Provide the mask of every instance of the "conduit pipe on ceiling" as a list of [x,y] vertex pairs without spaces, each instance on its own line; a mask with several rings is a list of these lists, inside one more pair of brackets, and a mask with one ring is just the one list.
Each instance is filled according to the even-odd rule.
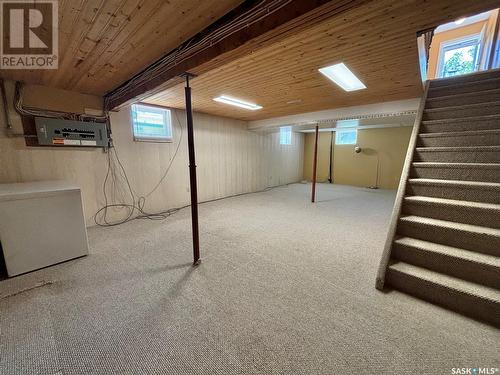
[[160,76],[170,69],[183,63],[196,54],[211,48],[232,35],[242,30],[247,29],[252,25],[262,20],[286,6],[290,4],[293,0],[262,0],[253,2],[256,3],[243,13],[226,23],[208,32],[201,32],[183,43],[178,47],[149,66],[116,88],[105,95],[104,102],[104,106],[107,111],[119,106],[115,104],[121,101],[135,87],[147,84],[150,80]]
[[12,125],[8,111],[8,103],[6,94],[5,83],[3,79],[0,79],[1,92],[3,105],[5,121],[6,121],[6,127],[9,131],[10,130],[12,129]]
[[[15,84],[15,88],[13,104],[15,111],[21,116],[35,116],[65,119],[69,119],[81,121],[86,121],[107,122],[109,127],[108,114],[106,113],[102,116],[89,115],[84,113],[74,113],[58,111],[53,111],[36,108],[27,108],[23,106],[23,93],[24,83],[16,80]],[[4,79],[0,79],[0,88],[2,99],[3,108],[6,125],[6,133],[8,137],[33,138],[37,138],[37,135],[27,135],[23,133],[15,133],[9,112],[8,101]]]
[[24,82],[16,81],[15,89],[14,102],[14,107],[18,113],[22,116],[36,116],[53,118],[74,120],[79,121],[87,121],[104,122],[108,120],[108,114],[106,110],[102,116],[91,115],[84,113],[66,112],[49,110],[24,106],[23,102]]
[[5,122],[6,124],[6,133],[7,137],[12,138],[19,137],[23,138],[28,137],[30,137],[23,134],[17,133],[14,132],[12,123],[8,108],[8,102],[4,79],[0,79],[0,88],[2,99],[3,109]]

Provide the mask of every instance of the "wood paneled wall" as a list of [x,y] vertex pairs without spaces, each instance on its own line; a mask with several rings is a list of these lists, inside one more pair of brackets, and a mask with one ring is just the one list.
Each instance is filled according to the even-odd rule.
[[[199,196],[200,201],[261,190],[267,187],[300,181],[302,177],[304,138],[300,133],[293,133],[292,145],[279,145],[279,133],[261,133],[247,130],[247,122],[195,113],[194,117]],[[129,108],[124,109],[111,115],[111,124],[117,152],[125,168],[133,188],[139,195],[146,194],[154,187],[173,156],[182,131],[182,142],[177,156],[165,181],[147,201],[146,210],[155,211],[181,206],[189,203],[189,186],[185,113],[182,109],[173,111],[174,143],[133,142]],[[107,166],[107,156],[101,149],[47,148],[26,148],[23,138],[6,138],[5,125],[2,115],[0,138],[0,183],[58,179],[64,179],[77,183],[82,189],[87,225],[93,225],[92,216],[103,203],[102,186]]]
[[[330,157],[330,152],[332,132],[319,132],[318,143],[317,168],[316,178],[318,182],[328,182],[329,177]],[[308,181],[312,181],[312,170],[314,155],[315,133],[305,133],[304,156],[304,161],[303,178]],[[333,137],[335,137],[335,133],[333,133]]]
[[[413,127],[399,127],[395,128],[379,128],[358,130],[357,144],[362,148],[362,152],[357,155],[354,151],[354,145],[333,145],[332,164],[333,182],[338,184],[364,187],[376,185],[377,159],[379,163],[379,173],[377,185],[384,189],[397,189],[411,133]],[[317,179],[321,182],[328,182],[331,132],[320,132],[318,147],[318,162]],[[312,176],[312,148],[314,144],[314,133],[307,133],[305,141],[304,168],[304,178],[310,180]]]

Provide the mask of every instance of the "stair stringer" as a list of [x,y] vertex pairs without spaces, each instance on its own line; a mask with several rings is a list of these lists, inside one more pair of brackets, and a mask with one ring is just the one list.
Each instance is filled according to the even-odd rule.
[[406,156],[392,213],[387,236],[377,274],[375,287],[380,290],[384,289],[386,274],[390,259],[399,220],[402,212],[402,208],[406,191],[407,183],[409,178],[420,131],[420,128],[426,104],[429,89],[430,81],[426,81],[424,88],[424,92],[422,96],[416,116],[415,121],[410,139]]

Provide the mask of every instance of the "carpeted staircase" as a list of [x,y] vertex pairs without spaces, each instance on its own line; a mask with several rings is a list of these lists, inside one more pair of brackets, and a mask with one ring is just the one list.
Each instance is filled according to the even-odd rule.
[[377,280],[377,288],[382,289],[385,285],[475,318],[500,327],[500,69],[462,76],[436,80],[428,82],[412,137],[386,245]]

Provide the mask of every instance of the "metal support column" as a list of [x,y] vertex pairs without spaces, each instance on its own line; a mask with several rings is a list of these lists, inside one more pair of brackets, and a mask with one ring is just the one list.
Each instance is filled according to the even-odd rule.
[[316,184],[317,164],[317,159],[318,141],[319,127],[320,126],[316,125],[315,130],[315,137],[314,154],[313,161],[312,190],[312,195],[311,200],[314,204],[315,201],[316,189]]
[[328,179],[329,183],[333,183],[333,175],[332,171],[333,165],[333,156],[334,138],[334,133],[332,130],[331,135],[330,147],[329,162],[329,177]]
[[194,76],[186,72],[183,76],[186,78],[185,97],[186,107],[187,127],[188,147],[190,182],[191,204],[192,227],[193,247],[193,265],[195,266],[200,263],[199,236],[198,215],[197,179],[196,174],[195,152],[194,143],[193,118],[191,99],[191,89],[189,85],[189,79]]

